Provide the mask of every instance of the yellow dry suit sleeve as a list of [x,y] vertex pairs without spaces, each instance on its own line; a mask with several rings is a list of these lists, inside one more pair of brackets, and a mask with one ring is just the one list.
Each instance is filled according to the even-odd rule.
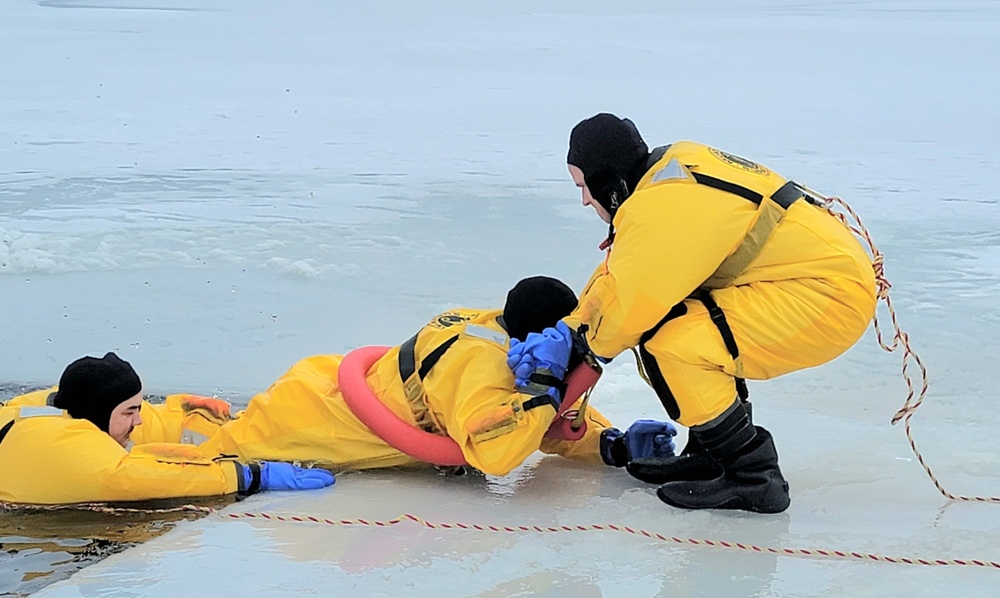
[[33,391],[13,397],[7,401],[0,404],[0,406],[43,406],[47,405],[48,397],[58,389],[55,386],[47,388]]
[[550,402],[538,400],[532,408],[531,397],[515,391],[513,374],[507,366],[505,348],[489,341],[464,337],[446,353],[424,381],[426,392],[433,397],[450,397],[448,401],[436,401],[449,436],[457,442],[470,465],[488,474],[504,476],[518,466],[540,446],[543,436],[555,415],[555,409]]
[[154,405],[144,401],[140,409],[141,424],[134,429],[131,436],[132,442],[137,445],[159,442],[198,444],[210,437],[224,424],[229,420],[230,409],[228,402],[221,399],[211,398],[188,394],[175,394],[167,396],[164,403]]
[[127,455],[105,471],[103,478],[103,493],[106,501],[135,500],[135,496],[146,498],[169,498],[207,496],[235,493],[238,489],[241,464],[227,460],[214,461],[204,456],[195,446],[175,443],[152,443],[134,447]]
[[45,415],[33,417],[23,417],[15,421],[0,445],[0,501],[40,504],[63,504],[83,502],[110,502],[232,494],[238,490],[237,465],[231,461],[215,461],[205,458],[195,446],[175,444],[147,444],[127,451],[109,436],[88,421],[72,419],[65,415]]
[[[585,417],[587,424],[587,429],[583,437],[576,441],[556,440],[544,439],[539,450],[548,454],[557,454],[574,460],[599,464],[603,463],[600,453],[600,436],[603,431],[612,426],[609,420],[592,407],[588,407]],[[574,408],[580,404],[581,398]]]
[[700,286],[738,245],[753,213],[753,204],[739,198],[732,200],[715,190],[689,182],[672,182],[636,192],[620,209],[615,218],[616,234],[613,246],[604,263],[598,268],[580,299],[579,315],[588,328],[586,337],[592,351],[602,357],[613,358],[623,351],[638,344],[641,335],[656,325],[670,310]]

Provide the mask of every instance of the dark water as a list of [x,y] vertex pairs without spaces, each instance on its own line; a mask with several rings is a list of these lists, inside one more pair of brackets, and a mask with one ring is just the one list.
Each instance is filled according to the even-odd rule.
[[[126,511],[107,513],[76,509],[68,510],[42,510],[11,507],[0,504],[0,597],[21,597],[26,596],[50,584],[67,578],[77,571],[108,556],[162,534],[180,521],[203,517],[203,513],[185,511],[169,513],[135,512]],[[144,502],[113,506],[144,510],[169,509],[188,504],[220,508],[234,501],[229,497],[212,497],[198,500]],[[0,384],[0,402],[37,388],[11,384]]]
[[[162,514],[150,513],[125,513],[115,514],[76,510],[40,511],[0,508],[0,596],[26,596],[50,584],[68,577],[77,571],[108,556],[154,537],[166,531],[179,521],[204,516],[200,513],[184,512]],[[220,507],[227,503],[224,498],[211,501],[199,501],[199,505]],[[147,504],[127,506],[135,508],[165,508],[178,505]]]

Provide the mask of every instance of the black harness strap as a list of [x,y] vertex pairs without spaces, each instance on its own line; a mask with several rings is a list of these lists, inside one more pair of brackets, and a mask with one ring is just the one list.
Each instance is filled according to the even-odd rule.
[[650,383],[671,419],[677,420],[680,416],[680,408],[659,367],[656,359],[646,348],[646,344],[667,322],[687,314],[687,309],[685,303],[678,303],[655,326],[641,335],[638,347],[640,358]]
[[415,346],[418,335],[414,335],[400,346],[398,362],[399,366],[400,376],[404,384],[416,371],[416,365]]
[[16,420],[12,420],[9,422],[0,429],[0,444],[8,433]]
[[261,482],[261,466],[257,463],[251,463],[249,466],[251,473],[251,482],[246,492],[251,495],[256,493],[260,490]]
[[758,205],[763,201],[763,195],[745,187],[720,179],[704,174],[690,171],[697,183],[722,191],[734,194]]
[[522,403],[524,411],[528,411],[535,408],[545,405],[550,405],[558,411],[560,405],[554,398],[547,394],[543,394],[534,397]]
[[422,380],[427,376],[433,367],[450,347],[458,340],[459,336],[455,335],[444,342],[433,350],[422,362],[418,372],[418,376]]
[[415,346],[418,335],[414,335],[400,346],[398,362],[401,380],[405,383],[414,373],[418,374],[420,380],[423,380],[448,349],[458,340],[459,336],[455,335],[434,349],[421,363],[418,372]]
[[[737,343],[723,311],[711,296],[708,291],[696,293],[695,298],[702,302],[705,306],[709,314],[712,321],[716,326],[722,337],[727,350],[731,356],[735,361],[740,355]],[[735,383],[738,395],[743,402],[747,401],[749,396],[747,384],[745,379],[741,377],[735,377]]]
[[[641,335],[638,347],[643,364],[650,382],[671,418],[676,419],[680,416],[679,406],[659,368],[655,358],[646,348],[646,343],[669,321],[686,314],[686,307],[682,303],[675,306],[653,327]],[[708,290],[703,289],[690,295],[704,304],[712,321],[720,333],[728,352],[735,361],[739,358],[739,350],[734,335],[722,310],[711,296]],[[738,196],[760,206],[764,199],[763,195],[746,187],[691,170],[692,175],[697,183]],[[785,210],[805,195],[792,181],[788,181],[769,197],[772,201]],[[746,405],[749,395],[746,379],[740,377],[734,377],[738,396]]]
[[804,197],[804,193],[791,181],[787,181],[786,183],[771,195],[771,200],[786,210],[794,203],[798,200]]

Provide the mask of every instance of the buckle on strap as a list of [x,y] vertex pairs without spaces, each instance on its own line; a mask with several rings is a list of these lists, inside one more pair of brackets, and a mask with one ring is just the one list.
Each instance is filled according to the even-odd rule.
[[771,200],[786,210],[794,203],[805,196],[804,192],[798,188],[793,181],[788,181],[771,195]]

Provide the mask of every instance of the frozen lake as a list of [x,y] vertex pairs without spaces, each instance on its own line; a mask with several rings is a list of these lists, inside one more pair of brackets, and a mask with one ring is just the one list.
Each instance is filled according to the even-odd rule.
[[[429,316],[453,306],[498,306],[516,279],[537,274],[555,275],[579,290],[602,255],[596,248],[607,230],[580,202],[564,166],[569,129],[580,119],[603,110],[631,117],[652,146],[690,138],[754,159],[824,192],[842,195],[860,212],[884,253],[900,318],[932,375],[931,393],[913,423],[918,444],[946,487],[957,494],[1000,495],[994,358],[1000,351],[1000,158],[1000,3],[981,1],[762,2],[632,3],[627,10],[602,2],[504,3],[421,2],[21,1],[0,2],[0,384],[51,384],[73,358],[116,350],[137,368],[149,393],[191,391],[247,400],[303,356],[405,341]],[[917,464],[901,431],[887,424],[905,396],[897,355],[882,354],[871,334],[834,364],[752,387],[756,420],[772,430],[792,492],[792,508],[780,516],[673,511],[625,473],[538,458],[506,478],[442,478],[431,472],[346,475],[328,492],[253,497],[231,509],[379,520],[410,512],[431,521],[523,525],[620,523],[670,535],[784,547],[855,550],[895,556],[1000,560],[1000,505],[946,504]],[[242,595],[368,595],[781,596],[994,595],[1000,571],[776,557],[673,545],[616,533],[514,534],[424,530],[409,522],[385,530],[212,518],[190,522],[49,587],[41,596],[197,596],[210,578]],[[625,354],[610,367],[594,403],[619,424],[663,413]]]

